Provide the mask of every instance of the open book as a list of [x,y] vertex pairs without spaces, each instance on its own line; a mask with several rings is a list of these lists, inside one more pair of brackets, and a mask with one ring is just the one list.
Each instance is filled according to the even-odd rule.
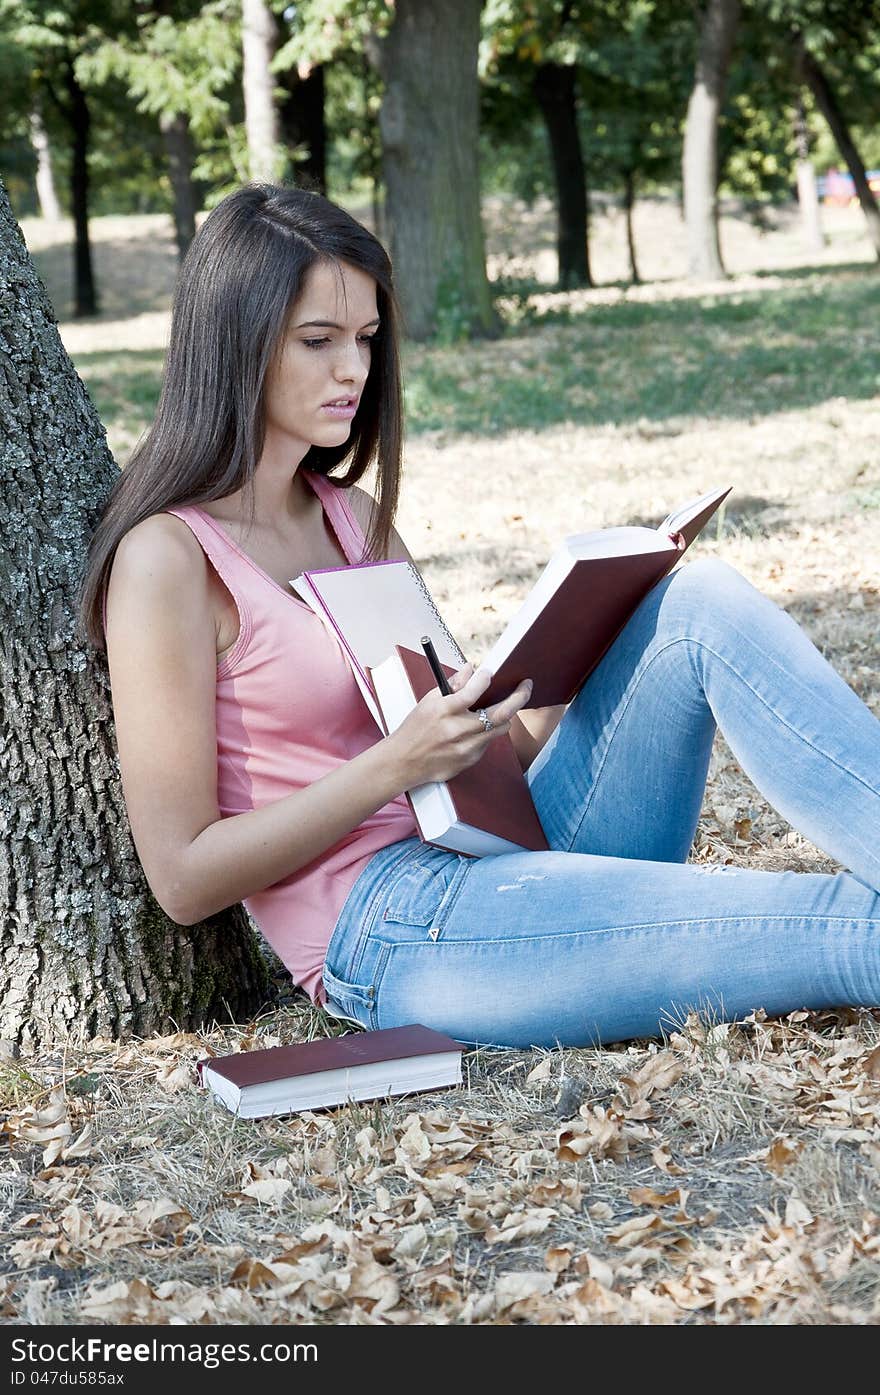
[[730,486],[708,492],[670,513],[656,529],[641,526],[615,527],[570,536],[556,549],[520,607],[480,664],[494,676],[480,702],[483,707],[503,699],[526,677],[534,684],[529,706],[540,707],[569,703],[647,593],[671,570],[730,492]]
[[416,1023],[407,1027],[352,1032],[338,1037],[201,1059],[198,1063],[199,1082],[240,1118],[250,1118],[331,1107],[351,1101],[385,1097],[461,1083],[461,1044],[445,1035]]
[[[635,526],[605,529],[566,538],[553,554],[522,604],[480,664],[493,678],[479,705],[485,708],[507,697],[524,677],[533,679],[530,707],[556,706],[570,702],[644,597],[676,564],[731,490],[727,487],[710,491],[672,511],[657,528]],[[415,670],[400,661],[403,650],[420,655],[422,635],[431,637],[443,667],[459,669],[466,659],[442,617],[418,569],[409,561],[391,561],[305,572],[289,584],[312,607],[343,647],[365,700],[381,730],[393,730],[413,704]],[[484,756],[471,770],[488,792],[487,804],[498,803],[498,775]],[[463,822],[446,803],[447,837],[454,823]],[[381,668],[381,700],[373,682]]]

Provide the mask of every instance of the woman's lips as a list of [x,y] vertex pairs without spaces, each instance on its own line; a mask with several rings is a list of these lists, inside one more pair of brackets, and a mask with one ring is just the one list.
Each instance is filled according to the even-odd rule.
[[345,402],[332,402],[323,404],[321,410],[333,418],[342,419],[349,419],[353,417],[357,411],[358,403],[357,399],[350,399]]

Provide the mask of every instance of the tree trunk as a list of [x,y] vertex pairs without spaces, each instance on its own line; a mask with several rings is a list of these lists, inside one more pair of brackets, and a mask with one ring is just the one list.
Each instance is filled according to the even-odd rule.
[[385,94],[380,115],[385,179],[387,225],[408,335],[422,341],[438,331],[452,338],[498,332],[486,273],[478,167],[478,96],[477,57],[481,0],[397,0],[392,26],[380,49]]
[[576,70],[573,66],[547,62],[537,66],[533,80],[533,89],[547,129],[557,192],[557,238],[559,285],[563,288],[593,285],[589,262],[588,237],[588,194],[577,119]]
[[151,898],[132,845],[118,774],[106,663],[75,640],[73,606],[88,542],[116,470],[99,421],[58,336],[51,307],[34,270],[0,182],[0,483],[4,524],[0,550],[0,908],[0,1039],[29,1049],[75,1034],[113,1037],[186,1027],[255,1011],[268,997],[266,967],[243,911],[226,912],[192,928],[174,926]]
[[263,0],[242,0],[243,89],[245,113],[245,123],[251,179],[274,181],[281,177],[283,161],[280,124],[275,99],[275,78],[269,68],[278,45],[278,28],[274,15]]
[[846,119],[824,72],[800,39],[798,47],[802,75],[827,123],[850,172],[859,201],[867,223],[869,237],[880,261],[880,209],[869,184],[865,168],[851,135]]
[[30,123],[31,139],[37,161],[36,186],[39,204],[42,217],[51,221],[60,221],[62,213],[55,187],[49,142],[39,109],[35,106],[31,113]]
[[286,93],[279,107],[279,115],[282,138],[288,150],[296,147],[305,148],[306,156],[293,164],[293,173],[297,184],[326,194],[326,135],[324,109],[325,97],[324,66],[319,64],[313,66],[304,78],[293,68],[279,76]]
[[740,0],[707,0],[700,27],[695,79],[688,107],[682,159],[684,202],[689,258],[688,275],[695,279],[713,279],[724,275],[718,235],[717,202],[718,165],[717,133],[734,39],[740,13]]
[[635,174],[634,170],[627,170],[624,181],[624,203],[628,252],[630,265],[630,276],[633,284],[639,284],[641,279],[638,271],[633,223],[633,213],[635,201]]
[[173,194],[173,211],[176,241],[180,260],[184,257],[196,231],[195,219],[199,201],[193,178],[193,168],[195,155],[188,117],[183,114],[160,117],[160,127],[164,142]]
[[99,307],[94,283],[89,232],[89,183],[88,154],[90,123],[90,114],[84,91],[77,80],[72,62],[66,68],[66,83],[68,95],[68,112],[72,135],[72,151],[70,185],[75,237],[74,242],[74,317],[80,317],[96,314]]
[[818,253],[824,250],[824,238],[821,226],[820,208],[815,170],[810,157],[810,146],[809,133],[803,103],[799,96],[796,104],[794,118],[794,135],[797,152],[796,173],[798,201],[805,247],[812,252]]

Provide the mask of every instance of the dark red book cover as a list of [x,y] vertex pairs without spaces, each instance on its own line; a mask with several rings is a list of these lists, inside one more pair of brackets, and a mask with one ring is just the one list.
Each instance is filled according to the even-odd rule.
[[241,1088],[273,1081],[417,1056],[465,1050],[461,1044],[444,1034],[418,1024],[403,1027],[351,1032],[342,1036],[286,1046],[261,1049],[202,1059],[198,1063],[199,1075],[208,1067]]
[[643,598],[680,558],[679,550],[667,552],[578,560],[532,625],[494,675],[483,699],[485,705],[503,701],[524,678],[531,678],[534,684],[528,707],[544,707],[570,703]]
[[[548,844],[509,733],[491,739],[481,759],[446,782],[459,821],[481,829],[529,850],[547,850]],[[414,695],[418,701],[437,685],[425,654],[396,645],[396,651],[400,658]],[[455,669],[444,665],[446,675],[451,675]]]
[[579,559],[494,676],[482,700],[484,706],[501,701],[525,678],[531,678],[534,684],[528,706],[536,708],[570,703],[642,600],[679,560],[726,497],[729,489],[717,494],[674,535],[670,535],[671,548],[667,551]]

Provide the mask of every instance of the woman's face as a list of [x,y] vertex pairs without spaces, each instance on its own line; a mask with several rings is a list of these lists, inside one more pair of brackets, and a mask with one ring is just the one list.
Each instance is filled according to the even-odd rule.
[[375,281],[366,273],[346,263],[330,264],[320,262],[309,268],[301,294],[291,309],[278,359],[267,376],[264,398],[266,445],[304,449],[312,445],[328,447],[345,443],[371,366],[371,340],[379,325]]

